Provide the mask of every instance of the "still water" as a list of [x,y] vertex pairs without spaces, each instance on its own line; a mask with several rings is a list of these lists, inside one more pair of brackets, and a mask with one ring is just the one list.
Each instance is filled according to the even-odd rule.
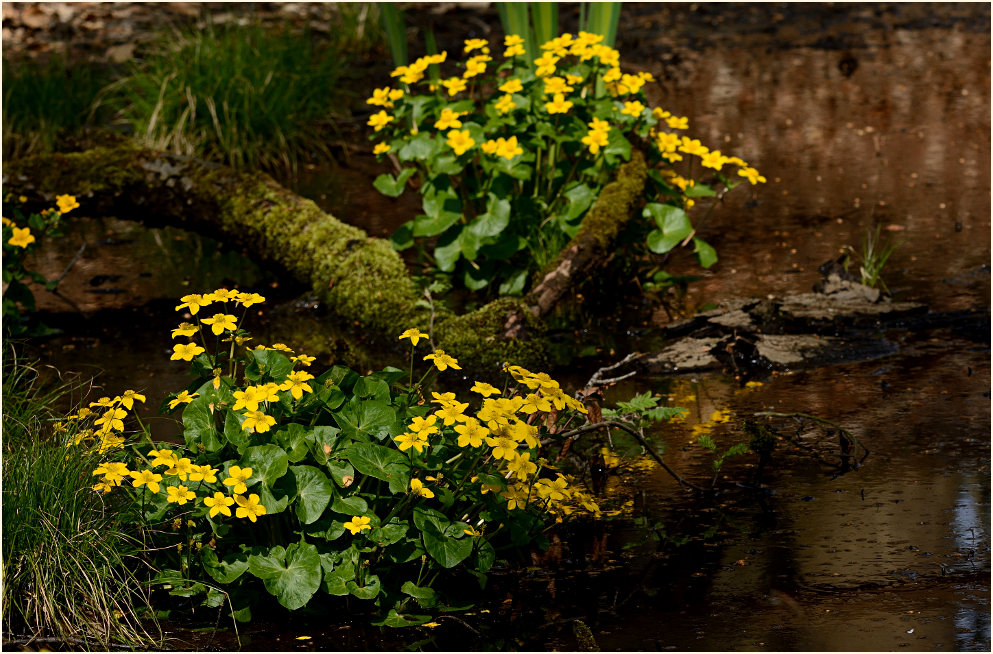
[[[648,389],[692,410],[688,420],[652,434],[670,465],[697,484],[710,483],[710,456],[692,443],[692,427],[720,409],[734,417],[711,432],[721,450],[744,439],[737,421],[758,411],[801,412],[830,419],[849,430],[872,452],[859,469],[840,475],[801,448],[783,445],[755,488],[753,458],[732,459],[718,474],[719,497],[702,503],[636,456],[623,458],[608,483],[617,517],[570,533],[531,569],[497,574],[485,604],[472,614],[401,634],[381,634],[357,625],[302,622],[251,625],[241,632],[247,649],[394,649],[418,641],[426,649],[577,649],[573,621],[583,620],[602,650],[990,650],[990,360],[988,336],[946,330],[882,335],[899,345],[898,354],[874,361],[792,371],[745,390],[723,375],[633,380],[607,390],[614,401]],[[990,34],[988,5],[705,5],[645,5],[627,7],[618,46],[631,70],[649,70],[658,80],[650,99],[689,119],[694,137],[755,164],[769,183],[736,190],[697,227],[722,259],[686,292],[688,309],[732,297],[809,291],[820,264],[861,241],[875,225],[901,243],[883,274],[896,299],[926,302],[936,311],[990,306]],[[137,387],[156,400],[186,384],[182,367],[168,363],[175,296],[227,284],[260,289],[275,299],[259,338],[293,343],[327,363],[370,355],[335,331],[307,303],[293,300],[304,290],[197,236],[100,218],[69,238],[65,251],[44,253],[41,269],[57,277],[86,240],[89,245],[66,276],[62,292],[81,312],[67,312],[65,299],[42,298],[52,323],[67,330],[39,347],[37,354],[62,370],[105,371],[100,378],[108,393]],[[298,187],[341,218],[381,236],[418,209],[407,200],[389,201],[372,192],[370,159],[356,154],[349,169],[313,171]],[[588,338],[619,356],[646,346],[652,334],[641,328],[626,335],[592,333]],[[822,431],[806,426],[797,433],[800,444],[826,456],[837,447]],[[177,633],[195,647],[233,647],[231,632],[198,637]],[[583,382],[603,359],[580,359],[573,380]],[[670,273],[701,274],[688,257],[674,257]],[[669,319],[662,311],[631,320],[650,325]],[[153,419],[153,429],[175,429]]]

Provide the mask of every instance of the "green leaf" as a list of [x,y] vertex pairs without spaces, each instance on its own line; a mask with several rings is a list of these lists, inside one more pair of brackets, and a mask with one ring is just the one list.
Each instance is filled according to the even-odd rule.
[[228,442],[235,446],[241,454],[244,448],[248,447],[251,442],[251,434],[242,428],[242,424],[244,416],[235,412],[227,408],[224,429],[224,435]]
[[367,537],[381,547],[385,547],[401,540],[406,534],[410,525],[406,522],[402,522],[395,518],[393,518],[390,523],[373,529],[367,533]]
[[270,549],[268,555],[253,555],[249,557],[249,571],[264,582],[267,590],[276,597],[281,605],[290,610],[294,610],[304,607],[320,586],[322,578],[321,561],[315,545],[300,542],[289,545],[284,551],[280,545]]
[[[469,556],[472,552],[472,539],[465,536],[458,527],[458,523],[452,523],[440,512],[422,505],[418,505],[414,508],[413,515],[415,525],[420,529],[425,549],[430,556],[444,568],[452,568]],[[463,535],[462,539],[457,537],[456,530]]]
[[309,445],[312,455],[318,464],[323,465],[327,463],[330,455],[334,452],[341,437],[341,431],[337,428],[329,426],[317,426],[305,431],[305,442]]
[[419,600],[430,601],[436,598],[436,592],[430,587],[418,587],[412,581],[407,581],[401,586],[401,591]]
[[699,263],[704,268],[708,268],[717,262],[718,258],[714,248],[700,238],[694,237],[693,242],[695,245],[695,250]]
[[266,488],[272,488],[273,484],[286,473],[288,465],[288,457],[285,451],[277,445],[267,444],[266,445],[247,447],[238,465],[243,468],[250,467],[253,472],[246,485],[251,487],[261,480]]
[[528,270],[522,269],[512,274],[511,277],[502,283],[499,288],[499,294],[502,296],[507,296],[520,295],[522,292],[528,278]]
[[307,427],[296,423],[292,423],[286,427],[288,428],[276,430],[273,434],[275,442],[284,449],[287,453],[289,463],[297,463],[307,457],[310,451],[310,444],[307,439],[308,431]]
[[[353,482],[355,471],[352,465],[346,461],[342,461],[332,458],[328,458],[326,465],[331,477],[338,487],[345,488]],[[346,477],[352,477],[352,480],[347,480]]]
[[408,457],[393,449],[372,443],[354,442],[345,451],[345,455],[353,466],[361,473],[388,482],[390,489],[393,493],[405,492],[409,481],[409,464]]
[[331,510],[337,513],[351,517],[354,516],[362,516],[368,514],[368,505],[365,499],[356,495],[346,496],[341,496],[336,493],[331,506]]
[[296,514],[302,524],[309,524],[320,518],[330,501],[334,493],[332,484],[326,475],[316,468],[304,465],[289,467],[289,473],[295,482],[296,490]]
[[684,195],[689,198],[710,197],[716,197],[717,193],[710,185],[700,183],[690,186],[684,191]]
[[[450,272],[454,271],[456,262],[462,256],[461,243],[459,238],[462,228],[460,227],[449,232],[440,238],[433,254],[438,268],[443,272]],[[451,240],[447,240],[450,236]]]
[[415,244],[415,240],[413,236],[413,229],[414,221],[407,221],[402,225],[391,235],[389,239],[395,250],[402,251],[411,247]]
[[415,160],[425,160],[431,157],[439,151],[442,146],[441,142],[433,138],[431,134],[424,130],[414,137],[398,149],[397,154],[398,158],[402,161]]
[[332,570],[325,569],[323,577],[323,588],[329,595],[341,596],[349,594],[347,583],[354,583],[356,571],[354,563],[347,562],[338,565]]
[[382,438],[390,435],[390,431],[396,420],[396,412],[387,400],[364,400],[354,397],[338,411],[332,413],[333,418],[344,434],[354,439],[367,440],[371,437]]
[[491,237],[500,235],[506,228],[510,219],[510,203],[507,199],[499,197],[493,193],[489,193],[486,213],[477,216],[469,226],[467,230],[479,237]]
[[410,177],[416,172],[416,168],[405,168],[396,178],[388,174],[382,174],[377,177],[373,184],[376,189],[385,195],[395,198],[402,194]]
[[213,410],[209,407],[215,399],[205,395],[201,395],[188,404],[183,412],[182,419],[184,430],[184,439],[187,447],[194,451],[198,449],[198,445],[202,445],[209,452],[217,452],[224,446],[215,427]]
[[382,588],[379,577],[375,575],[369,575],[365,580],[365,586],[360,586],[354,581],[348,581],[345,585],[349,593],[361,599],[374,599],[381,592]]
[[462,205],[457,193],[450,185],[446,178],[436,179],[422,187],[422,208],[429,220],[422,220],[419,216],[415,221],[413,233],[415,237],[434,236],[439,234],[460,218],[462,213]]
[[603,150],[606,163],[612,166],[619,162],[619,159],[626,161],[630,159],[631,153],[631,144],[620,129],[611,129],[608,136],[608,144]]
[[430,621],[433,617],[429,615],[401,614],[394,609],[390,609],[385,617],[378,620],[371,621],[371,624],[377,626],[385,626],[399,628],[420,625]]
[[680,208],[657,203],[649,203],[643,210],[643,216],[654,220],[659,229],[651,231],[647,238],[648,247],[654,252],[661,254],[673,249],[692,233],[692,226],[686,213]]
[[568,201],[565,212],[561,213],[561,218],[565,221],[570,222],[575,220],[582,216],[586,212],[596,199],[598,195],[597,191],[585,184],[581,183],[575,183],[562,194]]
[[205,547],[202,556],[205,570],[217,583],[229,584],[238,579],[248,568],[249,555],[245,552],[227,554],[222,559],[218,558],[216,552],[213,548]]
[[387,381],[371,376],[359,378],[354,386],[352,390],[353,395],[364,400],[372,399],[389,401],[391,399],[389,383]]

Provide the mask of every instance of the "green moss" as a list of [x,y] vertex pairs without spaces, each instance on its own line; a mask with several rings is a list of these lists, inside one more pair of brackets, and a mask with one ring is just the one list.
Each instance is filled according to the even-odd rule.
[[579,231],[573,241],[580,241],[592,235],[597,241],[601,248],[607,248],[628,219],[633,206],[642,195],[647,177],[647,168],[644,157],[639,150],[634,150],[630,161],[619,168],[615,180],[605,186],[601,191],[597,200],[584,218]]
[[[469,369],[487,374],[498,372],[503,363],[507,362],[526,367],[543,367],[546,363],[547,343],[544,336],[544,324],[534,316],[520,300],[509,298],[501,298],[471,313],[452,317],[439,324],[436,329],[438,347],[453,355]],[[508,327],[508,321],[512,318],[522,323],[518,327]],[[512,331],[516,336],[507,338],[508,331]]]

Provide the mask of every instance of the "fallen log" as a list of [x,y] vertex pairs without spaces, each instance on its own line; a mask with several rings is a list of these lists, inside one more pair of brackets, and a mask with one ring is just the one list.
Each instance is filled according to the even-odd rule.
[[[57,194],[75,194],[82,207],[71,215],[109,216],[138,220],[150,226],[170,225],[219,237],[224,242],[256,254],[259,259],[306,283],[335,316],[367,333],[395,339],[402,330],[413,326],[425,331],[434,326],[434,345],[455,355],[469,369],[492,371],[505,361],[527,366],[544,366],[547,347],[543,315],[562,298],[566,284],[546,284],[537,314],[521,299],[501,298],[465,315],[456,315],[442,307],[426,308],[404,262],[387,240],[369,237],[363,230],[339,221],[312,202],[289,191],[263,173],[240,171],[188,157],[138,148],[125,144],[77,152],[35,156],[4,163],[3,176],[5,192],[29,197],[28,207],[51,207]],[[604,188],[577,237],[576,253],[583,251],[583,268],[610,252],[609,245],[626,218],[617,212],[629,209],[644,183],[645,163],[638,153],[619,179]],[[552,277],[569,279],[563,270]]]

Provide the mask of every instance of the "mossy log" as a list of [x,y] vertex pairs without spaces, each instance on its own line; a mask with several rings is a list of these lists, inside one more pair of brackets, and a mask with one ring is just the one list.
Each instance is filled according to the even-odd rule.
[[578,287],[577,280],[584,280],[597,265],[603,262],[612,252],[611,247],[615,239],[627,223],[635,205],[642,198],[647,177],[647,168],[644,157],[639,151],[635,150],[630,161],[619,168],[616,180],[603,189],[597,201],[584,218],[580,228],[576,235],[562,251],[556,260],[542,276],[540,282],[530,291],[525,300],[532,314],[540,317],[548,314],[559,302],[569,289]]
[[[386,240],[370,237],[361,229],[345,224],[320,209],[315,203],[290,192],[265,174],[239,171],[197,159],[127,146],[94,148],[83,152],[34,156],[5,164],[3,172],[4,192],[26,196],[34,206],[51,207],[57,194],[73,193],[82,206],[72,215],[107,216],[138,220],[150,226],[170,225],[217,236],[227,243],[244,248],[310,286],[334,314],[368,332],[390,337],[411,326],[427,331],[431,318],[403,261]],[[492,369],[506,361],[535,366],[543,365],[546,348],[543,321],[519,299],[503,298],[462,316],[437,308],[434,317],[434,344],[457,356],[470,369]],[[583,229],[602,236],[598,251],[604,251],[614,231],[599,226],[604,214],[597,205],[590,212],[598,229]],[[604,189],[603,197],[611,200],[611,206],[628,206],[630,200],[617,201],[616,182]],[[643,184],[644,162],[640,160],[640,174]]]

